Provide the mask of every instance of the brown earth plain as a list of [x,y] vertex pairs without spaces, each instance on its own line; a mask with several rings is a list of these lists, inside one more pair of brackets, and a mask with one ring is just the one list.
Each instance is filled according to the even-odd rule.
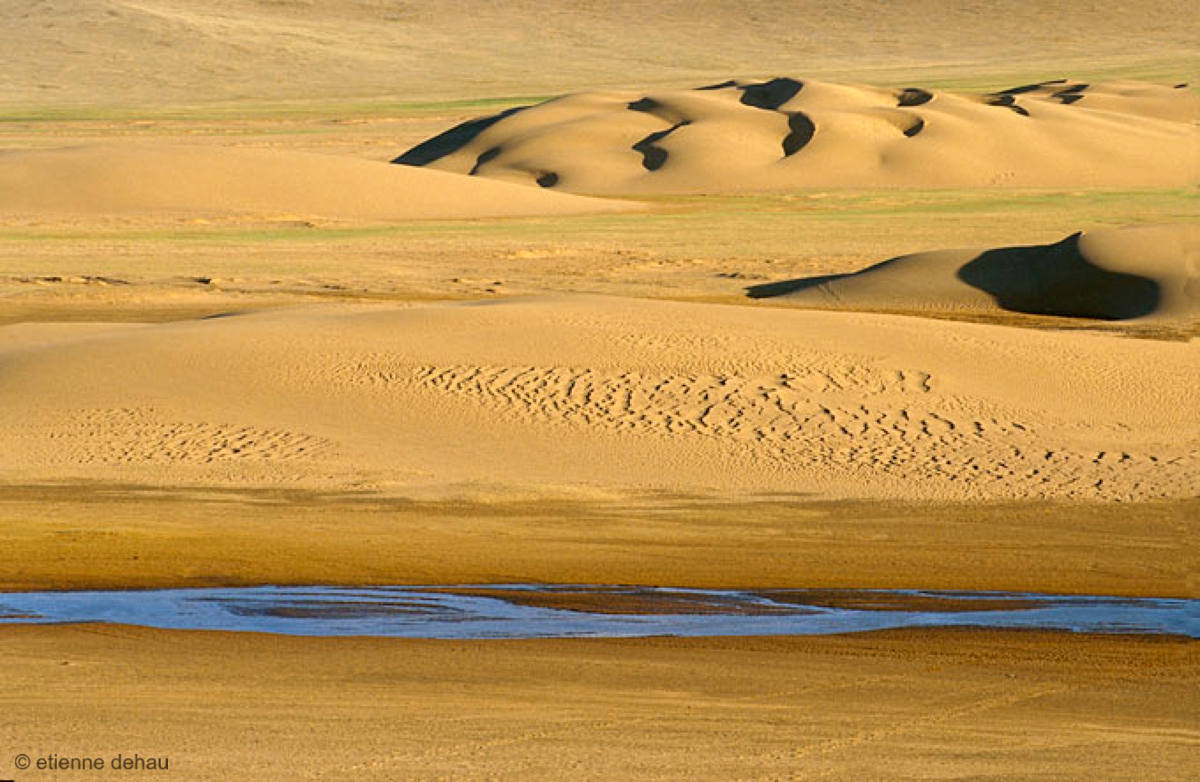
[[[265,585],[416,585],[577,584],[558,607],[590,610],[587,585],[749,588],[983,590],[1196,599],[1200,497],[1200,9],[1185,0],[798,0],[551,3],[544,0],[0,0],[0,591]],[[1189,779],[1200,775],[1200,646],[1191,637],[926,627],[828,636],[412,640],[10,622],[0,626],[0,777],[231,779]],[[168,772],[21,770],[16,757],[117,755],[169,756]]]

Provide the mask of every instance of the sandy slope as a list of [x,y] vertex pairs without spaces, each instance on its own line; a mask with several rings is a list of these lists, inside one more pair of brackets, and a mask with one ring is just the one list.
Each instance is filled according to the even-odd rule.
[[512,487],[814,492],[834,497],[1147,499],[1192,496],[1200,449],[1196,343],[1151,342],[1104,335],[1052,333],[890,316],[558,296],[482,304],[330,307],[299,309],[161,325],[88,326],[18,325],[4,327],[0,350],[0,406],[24,412],[0,422],[0,467],[17,480],[86,477],[132,482],[217,483],[387,488],[407,492],[483,483]]
[[962,312],[986,315],[1008,312],[1115,320],[1135,319],[1193,321],[1200,316],[1200,224],[1139,227],[1074,234],[1055,244],[978,250],[948,250],[897,257],[852,274],[816,277],[755,286],[750,294],[801,306],[838,309],[919,312]]
[[586,92],[569,95],[453,130],[403,154],[397,161],[583,193],[707,193],[805,187],[1025,187],[1176,186],[1194,183],[1200,173],[1200,97],[1186,88],[1130,82],[1097,84],[1061,79],[973,95],[915,88],[887,89],[781,77],[761,82],[729,81],[691,90]]
[[305,217],[346,218],[367,221],[565,214],[630,209],[630,205],[544,192],[531,188],[349,158],[296,152],[132,142],[95,144],[59,149],[0,152],[0,215],[67,215],[79,220],[104,215],[129,215],[200,218],[239,215],[270,219]]

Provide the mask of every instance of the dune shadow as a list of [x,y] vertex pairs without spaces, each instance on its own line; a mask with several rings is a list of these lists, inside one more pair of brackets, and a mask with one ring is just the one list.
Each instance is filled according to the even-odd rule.
[[485,130],[501,120],[529,108],[529,106],[517,106],[493,115],[469,120],[417,145],[390,161],[392,163],[413,166],[425,166],[457,151],[468,144]]
[[913,87],[903,88],[897,96],[897,106],[902,107],[910,107],[922,105],[929,102],[933,97],[932,93],[922,89]]
[[643,156],[642,165],[647,171],[656,171],[667,161],[669,154],[667,150],[657,145],[657,143],[681,127],[691,123],[685,120],[665,130],[651,133],[632,146],[632,148]]
[[737,86],[737,82],[731,79],[722,82],[694,88],[695,90],[700,91],[718,90]]
[[748,297],[754,299],[768,298],[785,295],[817,287],[824,284],[853,276],[853,274],[833,274],[812,277],[802,278],[765,283],[749,286],[745,289]]
[[1012,94],[1004,93],[997,93],[987,97],[986,102],[990,106],[994,106],[1005,107],[1023,116],[1029,116],[1029,112],[1023,107],[1017,104]]
[[803,83],[794,79],[783,77],[778,77],[762,83],[745,85],[739,88],[743,93],[739,101],[745,105],[768,110],[777,110],[785,103],[793,98],[803,87]]
[[1023,85],[998,91],[996,95],[1008,95],[1012,96],[1036,91],[1045,87],[1058,84],[1065,84],[1068,79],[1062,78],[1035,83]]
[[476,175],[481,167],[501,154],[502,150],[500,147],[493,147],[478,155],[475,163],[469,172],[469,175]]
[[988,250],[964,265],[957,272],[958,279],[991,295],[1002,309],[1029,314],[1109,320],[1124,320],[1148,315],[1158,308],[1161,296],[1160,286],[1156,281],[1137,275],[1105,270],[1090,263],[1079,251],[1079,232],[1055,244]]
[[789,132],[782,141],[782,145],[785,157],[793,155],[809,143],[814,135],[816,129],[815,125],[809,117],[801,112],[794,112],[788,116]]

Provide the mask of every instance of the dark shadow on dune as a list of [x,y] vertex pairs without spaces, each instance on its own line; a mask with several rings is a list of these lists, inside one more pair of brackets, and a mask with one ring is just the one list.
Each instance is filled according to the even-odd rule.
[[[959,268],[956,275],[959,280],[990,295],[1001,309],[1024,314],[1116,321],[1141,317],[1152,313],[1158,308],[1161,297],[1160,285],[1155,281],[1142,276],[1105,270],[1092,264],[1078,249],[1081,234],[1077,233],[1055,244],[1004,248],[986,251]],[[787,295],[870,274],[886,267],[910,262],[910,256],[902,256],[883,261],[859,272],[792,279],[749,286],[745,290],[749,298],[760,299]]]
[[424,166],[455,152],[474,140],[479,134],[497,122],[530,107],[520,106],[511,108],[491,116],[473,119],[458,125],[413,147],[391,161],[393,163],[414,166]]
[[1051,97],[1058,99],[1062,104],[1067,105],[1080,100],[1084,97],[1083,93],[1090,86],[1086,83],[1077,83],[1053,93]]
[[853,274],[835,274],[766,283],[750,286],[745,289],[748,297],[754,299],[768,298],[785,295],[817,287],[827,283],[854,276]]
[[920,133],[925,127],[925,121],[921,118],[918,117],[914,123],[902,131],[906,137],[914,137]]
[[743,92],[740,102],[745,105],[768,110],[777,110],[785,103],[798,94],[803,87],[803,82],[784,77],[779,77],[762,83],[746,85],[738,88]]
[[1065,84],[1067,80],[1063,78],[1059,79],[1049,80],[1037,83],[1024,85],[997,91],[996,95],[1009,95],[1009,96],[1036,91],[1044,87],[1057,84]]
[[644,97],[638,100],[629,102],[626,107],[630,110],[642,112],[652,112],[662,104],[648,97]]
[[902,107],[909,107],[922,105],[929,102],[933,97],[932,93],[922,89],[910,87],[902,90],[897,97],[897,106]]
[[790,113],[788,118],[789,134],[781,141],[785,156],[790,156],[806,146],[815,134],[815,125],[809,117],[801,112]]
[[492,147],[479,155],[476,160],[475,164],[469,172],[469,175],[476,175],[480,167],[498,156],[501,152],[501,147]]
[[1157,309],[1161,296],[1159,284],[1154,280],[1136,275],[1105,270],[1090,263],[1079,251],[1079,232],[1055,244],[1006,248],[986,251],[960,268],[956,276],[964,282],[991,295],[999,306],[1006,310],[1030,314],[1110,320],[1124,320],[1148,315]]
[[631,147],[643,155],[642,166],[649,171],[656,171],[665,163],[669,155],[667,150],[656,145],[664,138],[681,127],[691,124],[687,121],[683,121],[665,130],[651,133]]
[[1016,104],[1015,99],[1012,94],[1002,93],[998,93],[987,97],[986,101],[987,105],[1005,107],[1023,116],[1029,116],[1029,112],[1024,108]]
[[559,177],[557,173],[553,172],[546,172],[537,177],[535,181],[540,187],[547,188],[554,187],[559,182]]
[[723,82],[694,88],[696,90],[702,91],[723,89],[737,86],[737,82],[733,80],[728,80]]

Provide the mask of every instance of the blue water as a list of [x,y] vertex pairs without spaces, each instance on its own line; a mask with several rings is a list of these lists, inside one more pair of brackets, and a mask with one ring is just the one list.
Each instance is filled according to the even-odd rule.
[[[843,594],[890,606],[883,609],[806,605],[806,590],[769,590],[769,595],[755,591],[549,585],[473,585],[469,588],[503,592],[586,593],[593,596],[636,597],[644,613],[598,613],[521,605],[499,597],[456,594],[429,587],[257,587],[148,590],[0,593],[0,624],[108,622],[167,629],[240,631],[309,636],[373,636],[442,639],[774,635],[817,635],[901,628],[963,626],[1103,633],[1175,634],[1200,639],[1200,600],[1128,598],[985,592],[949,592],[914,590],[845,590]],[[914,610],[933,601],[952,610]],[[840,590],[819,590],[824,600]]]

